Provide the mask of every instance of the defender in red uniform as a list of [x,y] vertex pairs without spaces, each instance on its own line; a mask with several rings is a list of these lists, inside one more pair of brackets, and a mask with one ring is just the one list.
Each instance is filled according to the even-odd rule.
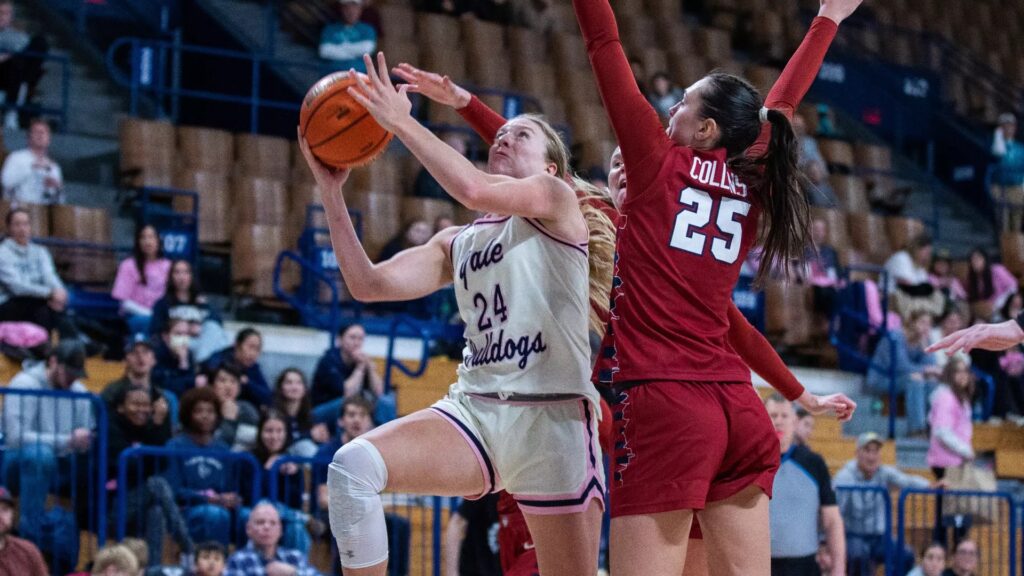
[[692,85],[672,111],[667,133],[636,85],[617,34],[614,16],[607,0],[573,0],[604,104],[622,149],[630,190],[620,218],[610,324],[594,376],[616,387],[620,400],[613,410],[619,425],[612,481],[612,571],[618,576],[634,574],[677,574],[681,570],[694,509],[700,512],[711,574],[767,575],[770,567],[767,501],[779,460],[777,439],[741,360],[728,341],[730,298],[743,258],[755,242],[762,211],[767,217],[761,278],[778,265],[801,258],[807,238],[807,204],[796,182],[796,142],[788,119],[813,80],[839,23],[857,8],[860,0],[823,0],[820,16],[763,106],[755,89],[743,80],[727,74],[713,74]]

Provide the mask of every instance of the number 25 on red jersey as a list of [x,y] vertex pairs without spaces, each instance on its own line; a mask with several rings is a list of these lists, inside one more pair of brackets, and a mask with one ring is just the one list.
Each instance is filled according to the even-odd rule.
[[700,256],[704,255],[708,238],[706,234],[698,232],[714,220],[715,225],[722,237],[714,237],[711,241],[711,254],[718,261],[731,265],[737,261],[742,243],[743,227],[742,221],[749,213],[751,206],[748,202],[728,197],[713,197],[704,191],[689,187],[681,190],[679,202],[685,207],[676,216],[670,243],[673,248]]

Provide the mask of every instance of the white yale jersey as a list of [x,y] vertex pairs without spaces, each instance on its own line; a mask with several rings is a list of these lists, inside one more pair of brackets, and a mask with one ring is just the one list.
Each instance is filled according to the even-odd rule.
[[454,284],[460,315],[466,326],[464,334],[467,343],[455,388],[467,393],[536,394],[578,394],[598,403],[597,394],[590,382],[588,258],[586,244],[578,245],[556,239],[534,218],[489,216],[478,220],[461,230],[452,241],[451,254],[454,270]]

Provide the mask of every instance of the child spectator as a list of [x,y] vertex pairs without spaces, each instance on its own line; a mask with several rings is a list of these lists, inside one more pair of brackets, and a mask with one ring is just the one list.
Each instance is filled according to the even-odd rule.
[[314,422],[329,422],[335,418],[344,399],[358,395],[363,397],[374,406],[374,420],[379,424],[395,419],[396,411],[393,394],[384,395],[384,383],[374,364],[364,352],[363,347],[366,335],[363,327],[358,324],[352,324],[341,328],[335,342],[335,347],[327,350],[318,362],[313,380],[312,397],[314,407]]
[[1018,291],[1018,284],[1016,278],[1001,264],[991,263],[987,254],[982,249],[978,248],[971,252],[969,263],[968,283],[966,288],[968,302],[971,306],[975,316],[988,320],[992,319],[994,313],[1002,308],[1007,298]]
[[[169,531],[183,552],[189,553],[194,547],[180,510],[174,500],[173,490],[165,478],[156,474],[155,468],[143,461],[141,470],[132,465],[126,477],[128,485],[123,488],[127,491],[126,521],[130,533],[144,535],[154,566],[162,558],[164,535]],[[123,451],[136,446],[165,446],[171,438],[169,422],[157,420],[149,390],[141,386],[132,385],[122,389],[114,400],[115,408],[111,415],[108,436],[108,477],[115,488],[118,478],[119,457]],[[150,564],[144,561],[139,564],[144,568]],[[167,419],[166,409],[160,418]]]
[[138,229],[135,238],[132,257],[121,262],[119,266],[112,291],[112,297],[121,302],[120,311],[128,326],[130,335],[148,332],[153,312],[153,307],[164,295],[167,285],[167,279],[171,262],[163,257],[159,236],[154,226],[148,225]]
[[129,550],[135,558],[139,569],[137,576],[143,576],[146,572],[146,567],[149,565],[150,553],[145,541],[137,538],[124,538],[120,544]]
[[212,389],[216,394],[220,402],[220,423],[214,436],[235,451],[246,451],[255,445],[257,438],[257,429],[259,421],[259,412],[251,403],[238,399],[241,386],[242,373],[234,363],[222,363],[212,371],[209,378]]
[[353,68],[360,72],[366,72],[362,58],[363,54],[372,54],[376,51],[377,41],[377,34],[373,27],[366,23],[360,21],[364,8],[362,0],[337,0],[337,8],[341,20],[326,25],[322,31],[319,48],[319,55],[322,59],[331,61],[333,69],[345,71]]
[[[929,341],[936,342],[949,335],[966,327],[966,322],[964,314],[959,307],[951,306],[939,320],[938,326],[933,329]],[[944,368],[951,356],[943,351],[938,351],[931,354],[937,367]],[[951,357],[956,357],[961,359],[970,365],[971,361],[970,356],[962,351],[958,351]]]
[[959,466],[974,459],[975,455],[972,445],[973,428],[971,403],[974,393],[975,382],[969,366],[961,359],[952,358],[947,364],[942,374],[942,384],[933,395],[929,421],[931,428],[931,440],[926,460],[938,479],[943,479],[947,468]]
[[241,506],[243,500],[237,492],[239,484],[236,471],[223,457],[229,450],[228,446],[215,438],[215,432],[220,423],[220,399],[214,391],[208,387],[189,390],[181,399],[180,419],[184,434],[174,438],[167,444],[168,448],[193,452],[198,451],[203,455],[171,459],[167,476],[179,502],[188,507],[185,515],[191,537],[195,540],[216,540],[226,545],[231,537],[232,512]]
[[322,423],[313,424],[311,395],[305,377],[301,371],[293,367],[282,371],[275,385],[273,407],[281,412],[286,418],[290,446],[289,454],[301,457],[313,457],[319,449],[317,445],[329,441],[330,435],[328,427]]
[[940,543],[936,542],[931,542],[923,551],[920,558],[919,564],[910,571],[906,576],[942,576],[946,563],[946,551],[944,546]]
[[979,552],[977,543],[970,539],[963,539],[956,544],[950,567],[943,571],[942,576],[978,576],[979,572]]
[[151,379],[154,384],[171,392],[179,397],[187,390],[196,385],[206,384],[206,377],[197,373],[198,367],[190,348],[191,338],[189,323],[183,319],[173,319],[168,323],[165,331],[157,342],[154,352],[156,363],[152,371]]
[[205,363],[206,370],[211,370],[225,362],[233,362],[242,372],[242,385],[240,397],[258,408],[262,408],[270,405],[272,397],[270,388],[263,374],[259,361],[262,350],[262,336],[255,328],[245,328],[236,335],[234,346],[223,349],[210,357]]
[[47,120],[36,118],[29,123],[28,147],[9,154],[0,169],[0,179],[2,183],[4,198],[14,203],[45,204],[58,204],[62,202],[63,186],[63,178],[60,166],[48,155],[51,142],[51,127]]
[[[924,432],[926,426],[928,399],[941,374],[933,356],[925,352],[932,325],[931,316],[925,310],[918,310],[912,313],[903,331],[891,330],[877,344],[866,380],[867,389],[877,394],[888,395],[891,383],[895,387],[896,393],[905,395],[909,434],[919,434]],[[896,381],[890,383],[890,369]]]
[[214,541],[207,541],[202,543],[197,547],[194,560],[194,569],[191,576],[223,576],[225,569],[227,556],[225,547],[221,543]]

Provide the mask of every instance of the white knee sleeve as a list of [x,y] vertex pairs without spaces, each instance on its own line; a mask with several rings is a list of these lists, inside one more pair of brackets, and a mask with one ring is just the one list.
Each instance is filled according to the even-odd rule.
[[388,546],[384,512],[380,494],[387,483],[387,470],[381,454],[370,442],[357,438],[346,444],[336,452],[328,470],[329,506],[330,525],[338,546],[341,565],[346,568],[363,568],[384,562],[388,557]]

